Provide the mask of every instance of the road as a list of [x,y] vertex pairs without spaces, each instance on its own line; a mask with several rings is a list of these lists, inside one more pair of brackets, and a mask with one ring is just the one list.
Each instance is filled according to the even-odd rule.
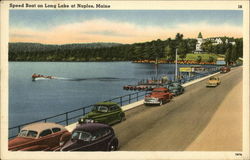
[[[206,80],[199,82],[187,87],[184,94],[174,98],[171,102],[161,106],[146,106],[142,105],[126,112],[127,119],[123,122],[115,125],[113,127],[120,143],[119,146],[119,150],[124,151],[175,151],[194,150],[198,150],[199,146],[203,146],[202,150],[207,150],[206,145],[207,141],[206,137],[211,135],[203,132],[209,130],[210,134],[215,128],[211,129],[207,129],[211,120],[212,124],[216,124],[216,120],[213,120],[216,114],[218,118],[222,114],[226,117],[230,116],[235,109],[227,110],[227,115],[223,114],[223,108],[229,104],[234,104],[234,98],[226,98],[230,92],[230,97],[234,97],[235,94],[242,94],[242,89],[237,89],[237,93],[232,92],[234,86],[240,87],[242,83],[242,67],[238,67],[228,73],[218,75],[221,79],[222,83],[215,88],[206,88],[205,86]],[[230,134],[234,137],[227,137],[230,139],[239,139],[238,143],[241,143],[241,131],[242,121],[235,121],[240,124],[233,124],[239,127],[236,134]],[[214,148],[222,151],[225,150],[241,150],[241,145],[236,145],[237,148],[230,148],[226,147]],[[234,107],[239,108],[236,117],[242,118],[241,111],[242,105]],[[227,127],[223,127],[223,134],[227,133]],[[220,135],[220,129],[217,125],[217,136]],[[238,99],[237,102],[242,101],[237,95]],[[209,150],[213,150],[210,145]],[[202,144],[199,143],[201,138]],[[221,123],[221,125],[225,125],[225,123]],[[228,145],[235,145],[233,144],[225,144]],[[221,110],[220,113],[216,111]]]

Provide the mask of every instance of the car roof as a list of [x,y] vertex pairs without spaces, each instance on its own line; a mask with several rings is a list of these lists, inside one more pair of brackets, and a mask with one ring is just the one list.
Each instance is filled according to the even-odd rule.
[[92,133],[97,130],[99,129],[110,128],[108,129],[112,128],[108,125],[99,123],[82,123],[84,124],[80,124],[73,130],[76,131],[74,130],[80,131],[84,131]]
[[96,103],[95,106],[97,105],[101,105],[108,106],[119,105],[117,103],[113,102],[98,102],[100,103]]
[[50,122],[44,123],[46,122],[37,122],[39,123],[34,123],[27,125],[22,128],[22,130],[31,130],[35,131],[40,132],[46,129],[53,128],[61,128],[62,130],[66,130],[64,127],[64,126],[54,123]]

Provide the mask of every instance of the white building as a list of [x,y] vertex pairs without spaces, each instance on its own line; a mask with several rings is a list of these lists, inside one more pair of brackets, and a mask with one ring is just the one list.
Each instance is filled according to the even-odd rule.
[[[218,37],[212,38],[203,39],[201,32],[199,32],[199,34],[197,38],[196,47],[196,48],[194,52],[195,53],[199,53],[203,52],[202,48],[202,44],[207,41],[211,41],[212,43],[212,45],[216,45],[223,44],[223,40],[222,39]],[[226,45],[228,43],[232,43],[230,44],[234,45],[237,43],[233,41],[229,41],[227,38],[225,41]]]
[[[212,45],[216,45],[223,44],[223,42],[221,38],[210,38],[206,39],[212,41]],[[228,43],[232,43],[230,44],[234,45],[237,43],[233,42],[229,42],[229,41],[227,38],[225,41],[226,45]]]
[[200,32],[197,38],[196,48],[195,53],[199,53],[203,51],[201,47],[202,44],[204,40],[203,40],[201,32]]

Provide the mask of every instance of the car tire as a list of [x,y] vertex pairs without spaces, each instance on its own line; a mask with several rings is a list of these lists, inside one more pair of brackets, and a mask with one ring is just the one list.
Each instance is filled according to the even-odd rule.
[[111,151],[116,151],[118,147],[116,142],[114,140],[109,146],[108,150]]
[[163,103],[163,101],[161,99],[159,105],[160,107]]
[[125,115],[121,114],[120,115],[120,120],[119,121],[121,122],[125,120],[126,120]]

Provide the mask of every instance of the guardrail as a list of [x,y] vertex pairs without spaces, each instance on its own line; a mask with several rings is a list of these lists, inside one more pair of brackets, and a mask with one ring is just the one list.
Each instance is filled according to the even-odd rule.
[[220,67],[215,67],[213,68],[208,68],[206,72],[201,73],[197,72],[193,72],[195,73],[195,75],[188,77],[184,77],[179,80],[180,83],[183,84],[191,81],[197,79],[204,77],[217,72],[220,71]]
[[[27,123],[16,126],[9,128],[9,139],[13,138],[14,137],[20,132],[21,128],[22,127],[26,125],[38,122],[53,122],[65,125],[68,125],[75,122],[77,118],[81,117],[82,116],[91,111],[91,108],[95,105],[93,104],[91,105],[86,106],[76,109],[66,112],[53,116],[42,119]],[[121,96],[111,99],[104,101],[110,101],[115,102],[119,104],[122,106],[138,101],[148,93],[144,91],[140,91],[134,93]],[[214,67],[216,68],[210,68],[205,72],[201,74],[202,73],[197,73],[193,76],[189,77],[184,77],[178,81],[182,84],[202,77],[208,76],[206,75],[212,74],[219,71],[219,67]]]
[[[91,108],[95,105],[93,104],[91,105],[86,106],[76,109],[66,112],[53,116],[42,119],[27,123],[16,126],[9,128],[9,139],[10,139],[16,136],[20,131],[23,126],[34,123],[39,122],[54,122],[59,124],[68,125],[76,121],[76,119],[82,116],[91,111]],[[130,94],[125,95],[111,99],[105,101],[110,101],[115,102],[121,105],[122,106],[138,101],[148,93],[144,91],[139,91],[141,92],[137,92]]]

